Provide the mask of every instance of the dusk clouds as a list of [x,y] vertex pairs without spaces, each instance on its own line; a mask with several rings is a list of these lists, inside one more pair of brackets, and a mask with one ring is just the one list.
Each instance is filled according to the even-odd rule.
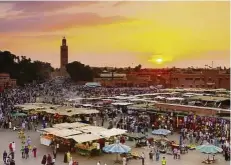
[[[102,63],[109,65],[123,66],[140,63],[146,67],[161,67],[178,65],[184,67],[195,65],[202,66],[206,62],[216,58],[214,54],[218,55],[222,59],[219,64],[229,65],[230,21],[230,13],[229,2],[132,2],[120,1],[116,2],[92,1],[82,2],[78,1],[74,2],[26,2],[0,2],[0,48],[10,50],[16,54],[29,56],[33,59],[37,59],[50,62],[55,66],[59,64],[59,47],[62,36],[66,36],[69,47],[70,59],[81,61],[90,65],[102,65]],[[163,64],[155,64],[156,58],[163,58]],[[121,57],[118,62],[117,57]],[[190,63],[188,62],[190,56]]]
[[[61,30],[67,28],[72,28],[82,26],[94,26],[101,25],[105,24],[118,23],[130,20],[131,19],[121,16],[106,16],[104,17],[90,11],[82,12],[78,12],[78,8],[90,6],[98,2],[67,2],[69,3],[63,2],[15,2],[13,3],[4,3],[2,8],[7,7],[0,16],[0,33],[5,32],[26,32],[30,31],[39,32],[37,31]],[[68,10],[71,12],[64,12]]]

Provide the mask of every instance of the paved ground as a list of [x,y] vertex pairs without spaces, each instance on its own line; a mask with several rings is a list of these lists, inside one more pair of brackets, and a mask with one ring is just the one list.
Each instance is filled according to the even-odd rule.
[[[38,150],[38,156],[39,157],[35,158],[30,157],[28,160],[22,159],[21,160],[20,150],[21,146],[20,141],[17,136],[17,132],[15,132],[7,130],[0,129],[0,145],[1,151],[8,150],[8,146],[10,142],[15,141],[16,145],[16,156],[15,160],[17,165],[40,165],[41,163],[42,156],[45,154],[52,153],[50,148],[46,146],[40,145],[39,134],[40,133],[34,132],[27,132],[26,135],[31,137],[32,141],[32,144],[37,146]],[[208,156],[202,154],[197,151],[189,151],[189,153],[182,156],[181,160],[174,160],[172,156],[166,155],[165,155],[167,159],[167,165],[200,165],[203,159],[204,159]],[[96,165],[96,162],[100,160],[102,163],[104,165],[103,163],[107,163],[107,165],[114,165],[113,161],[114,159],[115,161],[116,155],[103,154],[102,156],[90,158],[81,156],[77,154],[73,154],[75,155],[72,155],[74,159],[78,161],[80,165]],[[151,165],[155,164],[160,165],[160,162],[152,161],[148,159],[148,150],[144,148],[141,148],[137,149],[133,149],[139,153],[140,153],[145,150],[146,157],[145,164],[147,165]],[[221,155],[217,155],[216,158],[218,158],[218,162],[215,164],[223,165],[227,165],[230,163],[225,161],[223,157]],[[64,165],[63,160],[63,153],[61,153],[57,155],[56,165]],[[141,165],[141,161],[139,160],[133,160],[128,163],[130,165]],[[170,139],[174,139],[178,137],[175,136],[171,136]],[[163,156],[162,154],[161,157]]]

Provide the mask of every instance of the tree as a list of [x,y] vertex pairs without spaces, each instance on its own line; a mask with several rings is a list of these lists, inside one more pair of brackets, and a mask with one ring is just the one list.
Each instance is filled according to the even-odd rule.
[[93,76],[99,78],[101,73],[103,72],[103,69],[98,67],[93,67],[91,68],[93,72]]
[[54,68],[51,67],[50,63],[47,63],[39,61],[34,61],[34,64],[37,71],[36,74],[37,72],[37,79],[41,82],[42,82],[49,78],[50,77],[50,73],[54,71]]
[[70,63],[69,62],[66,66],[67,71],[72,79],[72,80],[77,81],[92,81],[93,79],[94,73],[90,66],[86,65],[83,64],[77,61],[73,61],[75,62]]
[[139,65],[134,68],[134,72],[135,71],[137,72],[141,70],[142,66],[140,63]]
[[6,73],[10,74],[11,78],[17,79],[18,86],[19,85],[24,85],[24,84],[33,82],[35,79],[35,81],[40,80],[44,81],[48,78],[49,78],[50,73],[53,69],[49,63],[46,63],[39,61],[32,62],[30,58],[26,58],[25,56],[21,56],[21,57],[15,55],[8,51],[0,51],[0,73]]

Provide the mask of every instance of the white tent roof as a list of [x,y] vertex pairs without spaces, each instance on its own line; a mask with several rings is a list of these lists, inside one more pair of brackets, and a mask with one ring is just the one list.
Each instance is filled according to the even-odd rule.
[[159,96],[155,97],[155,99],[164,99],[166,98],[162,96]]
[[81,122],[76,122],[74,123],[62,123],[53,125],[54,128],[78,128],[88,126],[88,124],[80,123]]
[[116,103],[112,103],[112,105],[116,105],[125,106],[132,105],[132,103],[122,102],[114,102]]
[[87,127],[82,127],[77,129],[85,133],[91,133],[89,132],[96,134],[98,134],[103,131],[106,131],[107,129],[102,127],[92,126],[85,126]]
[[138,99],[130,99],[131,102],[146,102],[148,101],[144,99],[140,99],[136,98]]
[[100,133],[101,135],[105,137],[109,137],[119,135],[124,134],[128,131],[126,130],[114,128],[107,130]]
[[91,141],[100,139],[103,138],[99,135],[93,134],[79,134],[81,135],[70,136],[67,138],[75,140],[77,143],[82,143]]
[[83,107],[93,107],[93,105],[91,104],[82,104]]
[[50,134],[52,134],[56,136],[64,138],[65,137],[73,135],[81,134],[83,132],[76,130],[65,129],[51,128],[47,128],[42,131],[44,131]]
[[178,100],[184,100],[184,98],[174,97],[170,97],[168,98],[165,99],[171,101]]

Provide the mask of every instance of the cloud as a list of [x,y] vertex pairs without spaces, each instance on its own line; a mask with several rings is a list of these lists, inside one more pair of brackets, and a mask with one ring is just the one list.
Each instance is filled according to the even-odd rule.
[[116,2],[113,6],[115,7],[119,6],[118,7],[120,6],[128,3],[128,1],[118,1],[120,2]]
[[13,10],[19,10],[27,13],[42,12],[49,12],[53,11],[70,7],[75,6],[86,6],[91,5],[97,3],[97,1],[89,1],[83,2],[85,1],[65,2],[53,2],[49,1],[49,2],[44,1],[43,3],[42,1],[36,2],[32,2],[27,1],[23,2],[14,2]]
[[132,19],[120,16],[102,17],[96,14],[92,13],[80,13],[78,14],[70,15],[70,17],[65,17],[65,20],[61,21],[57,21],[55,24],[45,27],[46,29],[43,30],[49,30],[54,29],[58,30],[68,28],[84,26],[93,26],[109,24],[117,23],[121,23],[127,21],[131,21]]
[[61,30],[64,29],[73,27],[90,26],[94,26],[108,24],[117,23],[126,21],[131,20],[127,18],[120,16],[103,17],[98,15],[94,13],[78,13],[76,14],[62,14],[47,16],[45,17],[40,14],[30,18],[26,18],[10,19],[12,20],[6,19],[0,19],[0,33],[5,32],[24,32],[29,31],[27,32],[38,31]]
[[[94,26],[107,24],[118,23],[131,20],[123,16],[118,16],[114,15],[108,16],[102,16],[95,12],[91,13],[90,6],[94,7],[99,5],[101,2],[93,1],[87,1],[85,2],[79,1],[77,2],[18,2],[0,3],[4,7],[0,7],[0,33],[29,32],[46,32],[52,30],[61,30],[69,28],[85,26]],[[86,10],[82,10],[86,8]]]

